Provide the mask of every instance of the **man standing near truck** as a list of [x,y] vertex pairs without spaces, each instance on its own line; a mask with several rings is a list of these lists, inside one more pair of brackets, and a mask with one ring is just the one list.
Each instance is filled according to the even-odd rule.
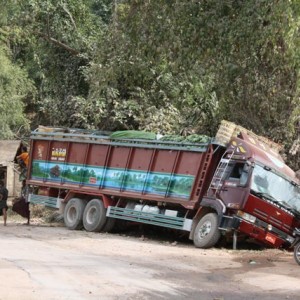
[[4,222],[4,226],[6,226],[7,218],[7,211],[8,207],[7,205],[8,191],[4,185],[3,181],[0,181],[0,214],[3,215]]

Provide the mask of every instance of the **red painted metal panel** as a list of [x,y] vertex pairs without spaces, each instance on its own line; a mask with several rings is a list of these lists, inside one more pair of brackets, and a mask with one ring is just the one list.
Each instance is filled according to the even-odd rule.
[[152,170],[154,172],[164,172],[171,173],[172,170],[174,166],[174,162],[176,158],[177,151],[165,150],[159,150],[156,155],[154,159]]
[[[67,162],[70,163],[80,164],[84,165],[86,162],[85,160],[88,144],[80,143],[71,143],[70,147],[69,152],[67,155]],[[54,145],[55,144],[63,146],[64,145],[61,143],[55,143],[54,141]],[[63,144],[65,145],[67,144],[65,143]]]
[[106,167],[113,168],[125,168],[128,157],[130,150],[130,148],[126,147],[113,147],[111,151],[109,159],[107,163],[107,165],[103,165]]
[[[248,213],[253,215],[259,219],[278,228],[283,231],[291,234],[295,226],[299,226],[300,224],[295,218],[294,215],[275,204],[270,201],[264,200],[254,196],[250,194],[248,199],[243,210]],[[296,221],[299,224],[295,224]]]
[[50,142],[46,141],[33,141],[33,143],[31,147],[31,157],[34,159],[43,160],[47,160],[47,156],[48,144]]
[[90,148],[89,155],[87,159],[87,164],[89,165],[100,166],[104,166],[105,164],[106,157],[108,152],[109,146],[107,145],[92,144],[92,147]]
[[130,169],[139,170],[149,170],[150,168],[150,166],[152,155],[154,151],[153,149],[141,149],[133,148],[132,159],[129,167]]
[[177,172],[181,174],[194,175],[198,174],[200,162],[206,157],[206,153],[202,153],[186,152],[182,151],[181,154],[179,161],[178,160]]
[[[204,189],[206,174],[213,172],[209,168],[210,161],[208,151],[190,151],[184,148],[180,149],[162,149],[158,147],[149,148],[145,147],[135,147],[134,143],[126,143],[117,145],[106,143],[94,143],[89,140],[55,140],[51,139],[41,140],[34,138],[31,154],[34,167],[30,169],[30,175],[28,183],[53,187],[61,187],[65,189],[79,189],[88,193],[115,195],[123,197],[179,203],[188,208],[193,208],[199,201]],[[56,172],[51,171],[55,168],[60,170]]]

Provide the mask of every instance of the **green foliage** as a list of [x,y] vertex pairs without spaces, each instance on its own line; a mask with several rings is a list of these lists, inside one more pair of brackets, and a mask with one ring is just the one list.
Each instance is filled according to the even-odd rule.
[[117,131],[113,132],[110,136],[111,139],[145,139],[152,140],[156,139],[156,134],[151,132],[141,131],[129,130],[125,130],[127,131]]
[[299,115],[298,79],[299,59],[299,5],[297,1],[270,0],[232,1],[158,1],[121,1],[116,8],[112,24],[103,47],[99,48],[95,60],[89,71],[90,92],[89,97],[100,103],[103,108],[103,117],[98,124],[99,127],[143,129],[165,133],[175,132],[179,133],[183,128],[192,132],[213,134],[221,119],[228,119],[279,142],[290,143],[295,137],[294,125]]
[[[8,60],[2,61],[21,72],[20,78],[26,78],[27,74],[34,83],[37,93],[36,97],[22,91],[20,111],[24,110],[30,118],[32,128],[39,124],[113,130],[144,130],[165,134],[195,133],[213,136],[221,119],[227,119],[284,144],[287,149],[298,136],[299,110],[299,61],[300,57],[299,36],[300,5],[298,0],[197,1],[89,0],[84,1],[70,0],[14,0],[8,2],[2,1],[2,13],[0,17],[0,41],[11,51],[11,55],[3,54]],[[299,157],[292,162],[298,166]],[[20,86],[27,87],[26,79]],[[11,89],[18,94],[21,90]]]
[[14,133],[27,128],[29,124],[23,112],[24,102],[27,97],[31,96],[34,92],[34,88],[31,81],[29,80],[25,71],[19,66],[11,63],[9,51],[6,47],[2,46],[0,49],[0,62],[1,60],[0,69],[0,139],[9,139],[14,137]]
[[[136,1],[131,4],[122,3],[117,6],[105,47],[100,49],[95,59],[97,63],[91,66],[89,75],[90,81],[90,97],[102,103],[105,117],[97,126],[106,127],[108,122],[113,129],[122,126],[126,128],[153,130],[163,133],[180,132],[182,128],[196,127],[203,130],[211,127],[206,125],[218,114],[218,100],[215,93],[213,84],[214,76],[209,69],[199,68],[191,58],[192,48],[188,56],[181,52],[191,45],[184,45],[186,37],[182,24],[178,20],[189,19],[189,13],[183,11],[185,7],[178,3],[173,4],[163,1],[148,2]],[[107,92],[113,89],[116,92],[112,95]]]
[[[219,20],[222,25],[226,24],[226,31],[223,36],[226,40],[227,48],[224,52],[223,42],[217,44],[216,50],[222,53],[217,64],[221,67],[217,79],[217,94],[222,97],[221,105],[222,115],[259,133],[266,134],[281,139],[286,138],[285,129],[282,122],[286,122],[286,115],[291,115],[293,108],[290,103],[295,94],[295,84],[297,79],[295,75],[294,54],[289,50],[290,32],[290,25],[297,20],[293,19],[291,6],[285,1],[248,1],[247,3],[239,2],[226,2],[226,14]],[[298,38],[294,33],[292,38]]]
[[[34,80],[37,91],[37,100],[29,102],[26,108],[32,119],[32,126],[35,127],[39,124],[58,126],[75,126],[89,123],[88,115],[95,111],[88,108],[82,102],[88,93],[88,86],[84,77],[84,70],[88,64],[98,43],[102,40],[101,36],[106,27],[99,16],[101,9],[107,10],[109,3],[89,0],[84,2],[72,0],[62,1],[46,0],[48,1],[36,0],[25,1],[19,0],[17,8],[10,16],[9,26],[9,38],[14,43],[13,52],[14,59],[22,62],[30,77]],[[102,15],[107,20],[109,15],[104,11]],[[69,108],[71,108],[71,113],[69,116]],[[15,7],[16,3],[10,5]],[[89,127],[88,124],[82,127]],[[74,111],[77,107],[79,111]]]

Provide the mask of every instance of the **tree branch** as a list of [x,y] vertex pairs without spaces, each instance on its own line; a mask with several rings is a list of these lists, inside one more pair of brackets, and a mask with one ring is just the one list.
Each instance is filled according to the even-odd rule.
[[35,34],[44,39],[62,48],[71,53],[71,54],[76,56],[80,54],[81,53],[77,50],[73,48],[72,48],[65,44],[51,37],[46,34],[44,34],[40,32],[35,32]]
[[77,29],[76,23],[75,22],[70,12],[67,8],[65,4],[63,4],[61,5],[63,10],[67,13],[75,29]]

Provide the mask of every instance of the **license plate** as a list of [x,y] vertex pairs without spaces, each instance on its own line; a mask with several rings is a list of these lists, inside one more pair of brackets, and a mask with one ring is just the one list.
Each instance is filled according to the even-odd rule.
[[267,241],[273,244],[277,243],[276,242],[276,237],[273,235],[269,233],[268,232],[265,238]]

